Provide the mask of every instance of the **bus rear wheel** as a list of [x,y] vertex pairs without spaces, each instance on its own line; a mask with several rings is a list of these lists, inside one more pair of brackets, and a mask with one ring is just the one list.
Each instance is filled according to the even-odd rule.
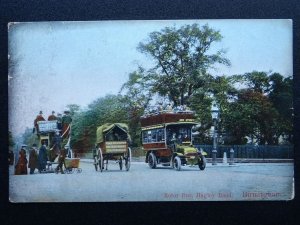
[[206,158],[204,156],[200,156],[200,158],[198,158],[198,165],[200,170],[204,170],[206,166]]

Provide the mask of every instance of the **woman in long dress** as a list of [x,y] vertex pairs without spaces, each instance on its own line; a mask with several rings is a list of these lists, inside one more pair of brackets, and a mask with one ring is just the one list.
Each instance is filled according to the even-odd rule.
[[15,175],[27,175],[28,171],[27,170],[27,162],[26,153],[25,149],[21,148],[21,150],[19,152],[19,158],[17,163],[15,167]]

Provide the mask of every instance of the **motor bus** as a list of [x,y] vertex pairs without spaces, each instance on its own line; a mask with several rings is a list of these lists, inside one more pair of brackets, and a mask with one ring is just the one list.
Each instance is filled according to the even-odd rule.
[[195,119],[195,113],[191,111],[180,111],[178,112],[164,112],[142,116],[141,119],[141,139],[142,145],[146,153],[146,158],[145,162],[148,163],[149,167],[153,169],[157,167],[160,163],[163,166],[170,166],[177,170],[181,170],[181,166],[188,165],[198,165],[200,170],[204,170],[206,166],[206,160],[205,156],[207,153],[193,146],[192,127],[198,125]]

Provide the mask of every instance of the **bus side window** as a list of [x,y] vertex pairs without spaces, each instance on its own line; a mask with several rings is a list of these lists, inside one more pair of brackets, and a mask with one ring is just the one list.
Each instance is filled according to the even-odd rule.
[[143,143],[148,143],[148,136],[147,131],[143,131]]
[[151,142],[156,142],[157,140],[157,130],[151,130]]
[[164,141],[165,139],[164,134],[164,130],[163,129],[159,129],[157,133],[157,141],[160,142]]

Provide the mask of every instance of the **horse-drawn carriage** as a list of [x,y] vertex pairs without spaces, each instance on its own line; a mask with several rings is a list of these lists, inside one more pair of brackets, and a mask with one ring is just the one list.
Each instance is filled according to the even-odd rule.
[[120,170],[123,170],[123,163],[127,172],[130,168],[131,156],[131,150],[129,146],[130,136],[128,132],[128,126],[123,123],[107,123],[97,128],[96,137],[96,147],[94,150],[94,165],[97,172],[98,169],[102,172],[104,168],[104,164],[106,164],[106,171],[108,166],[108,160],[115,160],[119,165]]
[[[46,168],[39,172],[44,173],[49,173],[58,172],[57,169],[53,168],[53,165],[58,165],[59,157],[60,153],[54,150],[59,147],[60,151],[64,151],[66,157],[64,161],[64,173],[73,173],[74,171],[79,173],[83,170],[79,166],[80,158],[73,158],[72,150],[70,146],[71,134],[71,124],[65,129],[58,129],[58,124],[56,120],[50,121],[37,121],[37,134],[38,138],[39,148],[44,144],[48,147],[47,156],[48,159],[46,164]],[[54,141],[58,139],[60,141]]]

